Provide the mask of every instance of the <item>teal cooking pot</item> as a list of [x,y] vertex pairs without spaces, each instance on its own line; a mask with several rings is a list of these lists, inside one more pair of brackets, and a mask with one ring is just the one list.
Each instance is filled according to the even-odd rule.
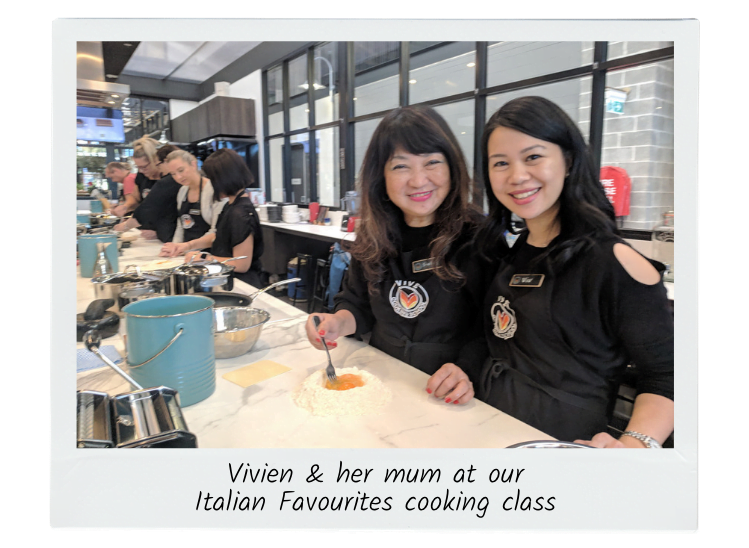
[[207,297],[192,295],[180,295],[151,298],[134,302],[125,306],[122,310],[125,324],[128,372],[142,387],[165,386],[179,391],[179,404],[183,407],[200,402],[210,396],[215,390],[215,361],[213,331],[214,327],[213,301]]

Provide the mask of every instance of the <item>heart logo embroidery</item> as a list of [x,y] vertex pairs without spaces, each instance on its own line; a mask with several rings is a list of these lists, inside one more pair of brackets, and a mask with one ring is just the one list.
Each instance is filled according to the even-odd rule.
[[515,312],[511,307],[509,301],[500,295],[497,300],[491,308],[491,315],[494,326],[492,332],[496,337],[507,340],[513,337],[517,329],[517,318]]
[[401,304],[407,309],[411,309],[417,304],[418,300],[418,295],[414,294],[410,295],[411,296],[407,295],[405,291],[401,290],[399,293],[400,299]]
[[500,322],[499,322],[501,330],[505,330],[511,319],[509,315],[505,313],[501,313],[500,312],[499,317]]
[[427,308],[429,301],[429,296],[425,288],[416,282],[403,280],[396,280],[390,291],[388,300],[395,313],[404,318],[410,319],[415,318],[421,314]]

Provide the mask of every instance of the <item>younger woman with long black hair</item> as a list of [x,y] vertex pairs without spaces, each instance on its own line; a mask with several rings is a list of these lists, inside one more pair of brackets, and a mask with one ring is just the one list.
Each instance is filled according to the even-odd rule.
[[[658,270],[645,258],[626,244],[618,234],[613,210],[598,180],[588,148],[577,126],[557,105],[541,97],[523,97],[508,102],[489,119],[482,138],[483,174],[490,207],[489,219],[479,237],[484,255],[500,265],[487,294],[482,313],[489,358],[483,361],[477,351],[470,374],[480,399],[558,439],[579,441],[598,447],[658,447],[673,431],[673,320]],[[617,440],[606,432],[622,376],[630,363],[638,370],[637,394],[627,431]],[[504,238],[513,213],[522,218],[527,226],[511,249]]]

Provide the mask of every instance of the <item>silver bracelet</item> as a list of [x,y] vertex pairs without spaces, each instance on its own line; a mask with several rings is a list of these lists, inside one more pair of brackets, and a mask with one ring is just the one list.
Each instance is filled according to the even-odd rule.
[[661,444],[658,441],[651,437],[634,431],[627,431],[622,434],[622,436],[629,436],[635,438],[644,443],[647,448],[658,449],[662,448]]

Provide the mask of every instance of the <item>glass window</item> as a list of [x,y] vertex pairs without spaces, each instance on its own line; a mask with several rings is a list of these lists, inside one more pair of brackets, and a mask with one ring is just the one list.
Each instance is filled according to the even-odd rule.
[[475,66],[476,59],[475,42],[456,42],[433,48],[411,53],[409,79],[409,104],[414,104],[438,98],[473,90],[475,86],[476,71]]
[[340,207],[340,170],[339,141],[339,127],[333,127],[316,132],[317,148],[317,157],[316,175],[318,200],[320,204],[331,207]]
[[290,137],[290,171],[291,195],[286,197],[288,202],[295,203],[309,203],[310,178],[309,173],[309,133],[294,135]]
[[622,168],[627,172],[631,182],[629,215],[623,218],[622,228],[650,230],[662,219],[662,213],[674,209],[674,156],[673,59],[609,73],[606,80],[606,106],[604,116],[602,166],[612,166]]
[[307,90],[309,86],[307,79],[307,56],[306,54],[289,61],[288,65],[289,77],[289,81],[290,109],[289,113],[290,121],[290,131],[309,127],[309,110],[307,98]]
[[355,180],[358,182],[360,175],[360,171],[364,156],[372,136],[382,118],[381,118],[354,123],[354,130],[355,152]]
[[270,113],[268,119],[269,128],[268,129],[270,135],[280,134],[284,132],[283,121],[283,112],[280,108],[278,112]]
[[284,138],[278,138],[272,139],[268,142],[270,163],[270,185],[271,189],[270,198],[271,202],[284,202],[284,182],[283,154]]
[[630,42],[609,42],[607,58],[610,60],[655,50],[668,47],[672,47],[675,43],[665,41],[659,42],[634,41]]
[[283,100],[282,69],[281,66],[271,69],[267,72],[267,85],[268,105],[281,104]]
[[359,116],[375,112],[388,110],[399,106],[399,70],[400,42],[355,42],[354,49],[355,60],[354,101],[354,115]]
[[435,106],[434,108],[447,122],[454,134],[463,152],[468,169],[469,177],[473,175],[474,133],[474,123],[475,101],[473,99],[465,101]]
[[141,121],[141,99],[133,97],[129,97],[122,102],[123,122],[126,142],[131,142],[143,136]]
[[519,97],[535,95],[546,98],[554,102],[564,110],[578,126],[586,138],[589,133],[591,77],[585,78],[568,80],[520,90],[487,96],[486,109],[486,116],[487,120],[503,105],[510,100]]
[[330,43],[316,47],[314,51],[314,73],[315,105],[315,124],[319,125],[339,119],[338,106],[339,72],[337,68],[337,51],[334,43]]
[[509,83],[547,74],[558,72],[591,64],[593,59],[594,42],[490,42],[488,46],[487,77],[487,87]]

